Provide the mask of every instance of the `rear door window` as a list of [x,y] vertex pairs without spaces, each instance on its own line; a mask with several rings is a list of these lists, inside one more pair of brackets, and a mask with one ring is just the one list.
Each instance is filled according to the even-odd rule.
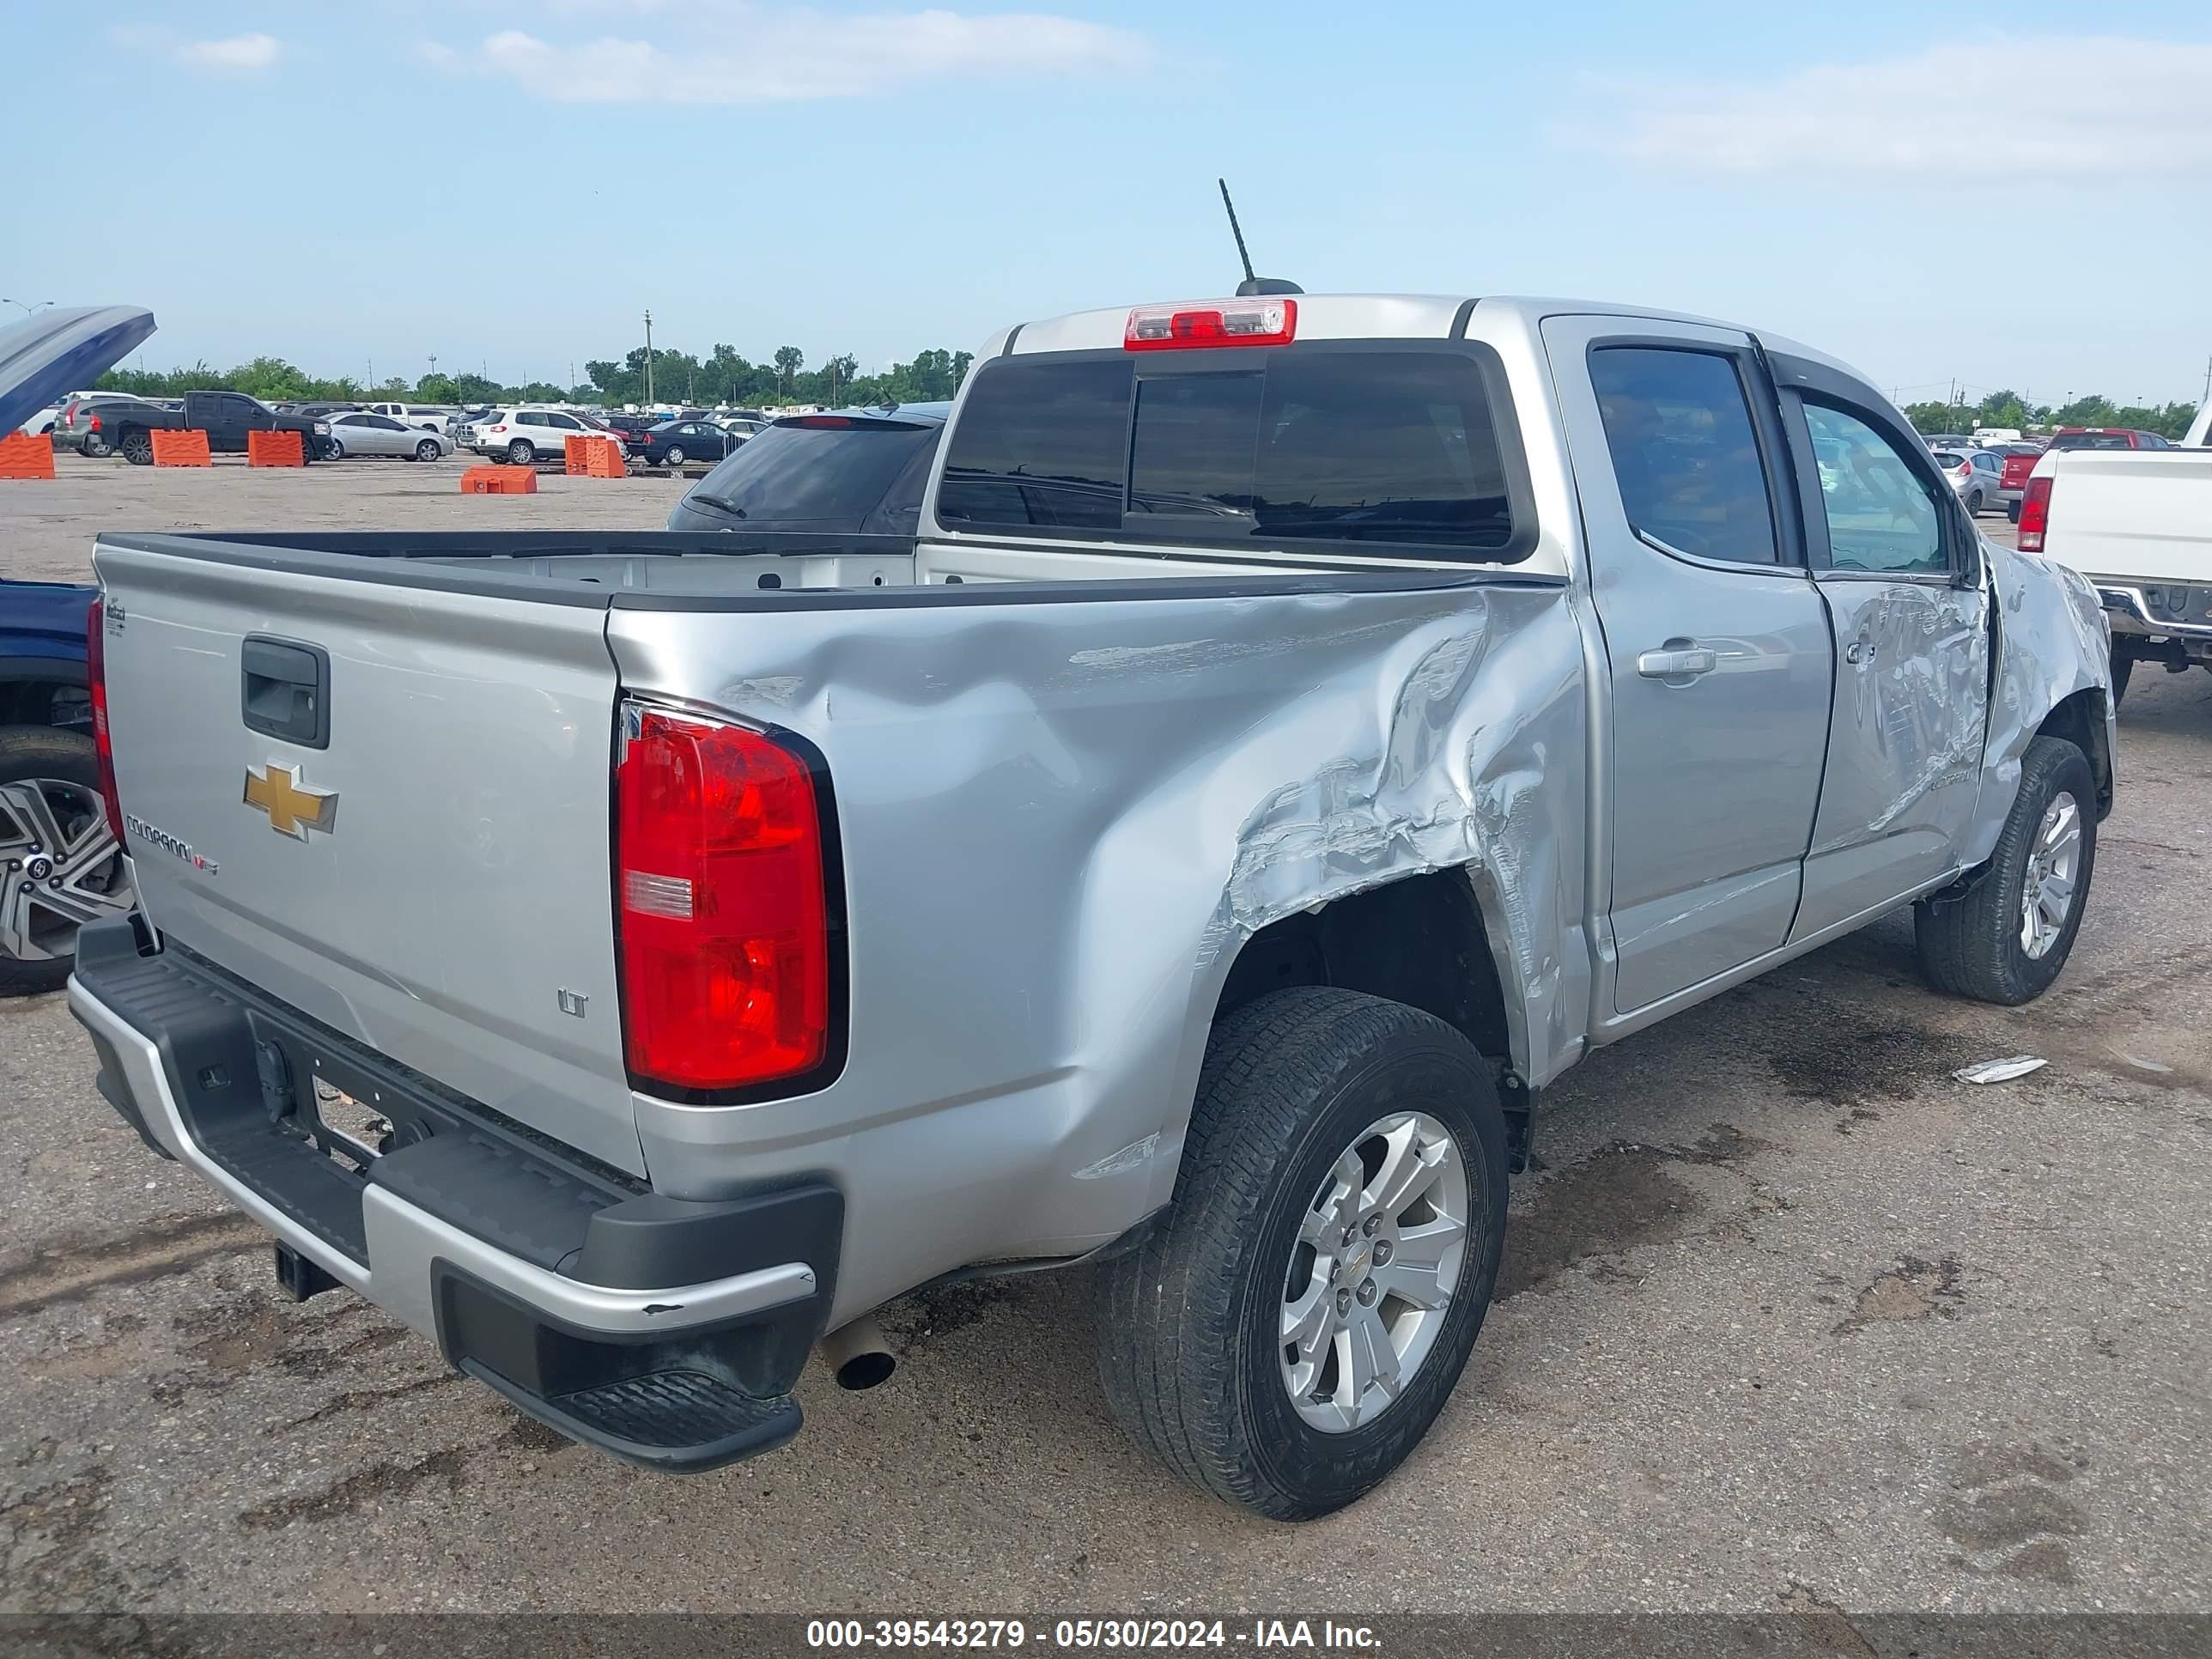
[[1120,533],[1144,541],[1352,544],[1354,548],[1411,548],[1456,556],[1503,556],[1515,534],[1504,454],[1483,374],[1474,358],[1461,351],[1292,348],[1267,353],[1266,362],[1165,361],[1141,367],[1122,357],[1012,359],[986,367],[970,390],[947,455],[937,513],[945,525]]

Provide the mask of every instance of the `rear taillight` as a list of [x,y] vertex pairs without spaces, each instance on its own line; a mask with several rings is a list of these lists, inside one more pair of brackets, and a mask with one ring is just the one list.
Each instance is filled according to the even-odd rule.
[[2027,484],[2017,528],[2016,545],[2021,550],[2040,553],[2045,550],[2053,477],[2046,475],[2030,478]]
[[629,702],[622,709],[625,744],[617,769],[617,899],[623,979],[623,1011],[628,1067],[640,1085],[720,1093],[806,1073],[822,1065],[830,1048],[830,948],[823,822],[809,762],[756,731]]
[[88,416],[88,429],[93,432],[99,432],[101,428],[101,423],[100,417],[96,412]]
[[1130,312],[1125,329],[1125,349],[1134,350],[1288,344],[1296,334],[1297,301],[1287,298],[1265,298],[1136,307]]
[[114,775],[104,662],[105,600],[95,597],[89,606],[87,621],[87,671],[100,785],[109,829],[119,845],[125,839],[125,828]]

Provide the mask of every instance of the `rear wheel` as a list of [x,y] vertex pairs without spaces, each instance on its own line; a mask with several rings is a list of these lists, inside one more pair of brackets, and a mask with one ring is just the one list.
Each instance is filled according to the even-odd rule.
[[81,447],[81,453],[88,458],[103,458],[112,453],[111,446],[102,437],[94,434],[87,436]]
[[77,929],[87,922],[128,914],[132,901],[118,847],[109,830],[100,795],[96,755],[91,738],[80,732],[43,727],[0,728],[0,994],[21,994],[59,988],[71,970]]
[[530,442],[519,439],[508,443],[506,453],[507,460],[510,465],[533,465],[535,460],[535,449]]
[[671,466],[680,466],[684,463],[685,453],[680,446],[672,446],[666,451],[665,456],[665,463]]
[[118,447],[126,461],[133,465],[150,466],[154,460],[153,445],[150,434],[143,430],[133,429],[122,434]]
[[1172,1203],[1148,1238],[1103,1273],[1101,1364],[1108,1399],[1124,1425],[1185,1479],[1224,1499],[1279,1521],[1314,1518],[1351,1503],[1388,1476],[1421,1439],[1455,1387],[1487,1308],[1499,1262],[1507,1200],[1504,1124],[1487,1065],[1456,1030],[1425,1012],[1370,996],[1322,987],[1276,992],[1224,1017],[1210,1040]]
[[1978,489],[1969,493],[1966,501],[1966,505],[1970,517],[1978,517],[1984,510],[1985,502],[1984,495]]
[[2014,1006],[2038,997],[2059,975],[2076,936],[2092,878],[2096,848],[2095,781],[2087,759],[2077,746],[2063,739],[2041,736],[2032,741],[2024,757],[2020,789],[1985,873],[1962,896],[1946,903],[1923,900],[1915,907],[1916,939],[1924,973],[1936,988],[1985,1002]]

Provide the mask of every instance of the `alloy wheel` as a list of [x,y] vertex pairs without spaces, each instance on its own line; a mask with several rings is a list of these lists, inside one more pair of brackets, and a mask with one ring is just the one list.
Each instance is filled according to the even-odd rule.
[[1368,1423],[1400,1397],[1432,1349],[1460,1279],[1468,1236],[1469,1188],[1466,1159],[1449,1130],[1425,1113],[1394,1113],[1369,1126],[1340,1153],[1305,1212],[1285,1276],[1279,1328],[1279,1369],[1285,1388],[1303,1420],[1325,1433],[1346,1433]]
[[127,914],[134,902],[120,854],[97,793],[73,781],[32,778],[0,786],[0,956],[23,961],[52,960],[73,956],[76,930],[84,924]]
[[2024,952],[2030,959],[2040,959],[2051,950],[2063,933],[2074,904],[2082,842],[2082,824],[2080,807],[2072,793],[2061,791],[2048,805],[2030,848],[2023,881],[2020,939]]

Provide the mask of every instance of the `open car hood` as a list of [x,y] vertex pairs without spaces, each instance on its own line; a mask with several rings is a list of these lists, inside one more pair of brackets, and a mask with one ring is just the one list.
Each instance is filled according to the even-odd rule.
[[152,312],[135,307],[112,306],[46,310],[0,331],[0,434],[11,433],[40,410],[70,392],[86,388],[155,331]]

